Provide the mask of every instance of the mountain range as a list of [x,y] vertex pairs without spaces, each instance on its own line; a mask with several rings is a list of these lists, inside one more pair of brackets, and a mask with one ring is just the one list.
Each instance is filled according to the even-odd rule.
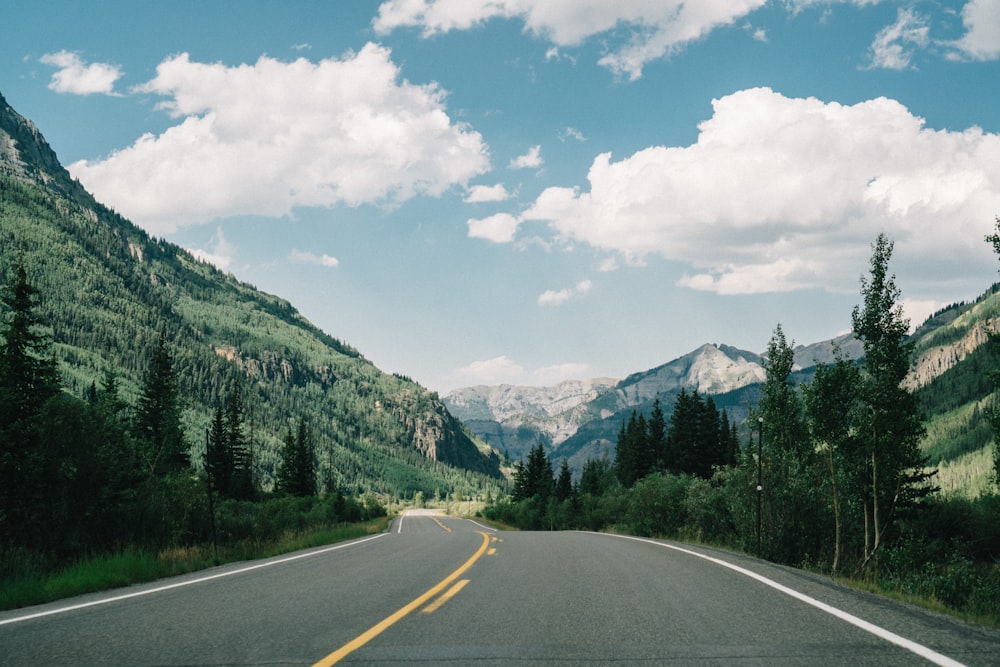
[[[762,355],[722,344],[706,344],[663,365],[622,379],[602,378],[587,381],[563,382],[553,387],[479,386],[456,389],[443,397],[445,405],[479,437],[512,460],[519,460],[540,441],[554,460],[567,459],[571,468],[578,471],[588,459],[606,457],[613,461],[616,437],[633,410],[648,416],[657,398],[668,420],[681,389],[711,396],[719,409],[725,409],[730,420],[741,423],[755,402],[766,375]],[[929,429],[922,446],[953,491],[976,493],[989,486],[989,451],[992,435],[983,414],[994,398],[990,373],[1000,367],[994,346],[988,345],[990,332],[1000,327],[1000,298],[995,285],[974,302],[953,304],[932,316],[912,333],[913,355],[905,385],[917,394]],[[850,360],[862,360],[864,352],[862,342],[849,333],[821,342],[795,348],[794,383],[809,382],[818,364],[832,363],[837,355]]]
[[264,293],[167,242],[153,237],[99,202],[70,176],[35,125],[17,113],[0,95],[0,270],[6,283],[10,269],[19,258],[41,297],[37,310],[52,342],[64,388],[81,396],[110,369],[117,374],[123,396],[134,404],[154,345],[164,336],[178,375],[184,406],[183,419],[194,462],[200,462],[206,430],[214,409],[239,383],[249,417],[258,474],[266,487],[273,481],[285,433],[300,419],[306,419],[316,438],[319,476],[325,484],[359,492],[380,492],[402,497],[458,490],[475,495],[497,487],[502,477],[496,453],[478,444],[435,394],[407,378],[381,372],[357,350],[316,328],[284,299]]

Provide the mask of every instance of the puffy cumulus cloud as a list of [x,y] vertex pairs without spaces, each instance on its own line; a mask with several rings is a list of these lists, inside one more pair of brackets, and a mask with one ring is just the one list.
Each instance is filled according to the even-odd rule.
[[572,299],[587,294],[590,290],[593,283],[589,280],[582,280],[573,287],[560,290],[548,290],[539,296],[537,302],[541,306],[556,306],[561,305]]
[[295,207],[397,203],[419,194],[436,195],[488,170],[488,150],[480,134],[451,120],[445,110],[443,92],[435,85],[415,85],[403,80],[387,49],[370,43],[358,52],[314,63],[302,58],[289,63],[262,56],[255,64],[235,67],[194,62],[184,53],[160,63],[155,77],[136,91],[166,98],[158,105],[180,121],[160,135],[145,134],[131,146],[98,161],[79,161],[69,171],[99,198],[147,228],[159,232],[239,214],[285,216]]
[[45,54],[38,60],[44,64],[59,68],[52,76],[48,88],[56,92],[81,95],[98,94],[114,95],[114,83],[123,75],[119,66],[102,63],[86,63],[78,54],[64,50],[56,53]]
[[485,360],[475,361],[464,367],[457,370],[454,374],[456,380],[466,385],[477,385],[514,384],[523,382],[527,374],[525,368],[504,355]]
[[516,217],[505,213],[499,213],[484,219],[471,219],[467,220],[468,230],[468,237],[473,238],[481,238],[496,243],[507,243],[513,240],[520,222]]
[[326,254],[316,255],[318,254],[308,251],[302,251],[294,249],[289,252],[289,257],[293,262],[300,263],[314,264],[325,267],[331,268],[335,268],[339,266],[339,259]]
[[1000,58],[1000,0],[969,0],[962,10],[962,20],[967,31],[965,35],[954,44],[965,56],[977,60],[994,60]]
[[467,203],[480,203],[504,201],[510,197],[503,184],[496,184],[491,186],[483,185],[476,185],[469,188],[468,193],[464,201]]
[[920,266],[909,276],[928,289],[943,287],[947,281],[981,284],[995,264],[982,240],[1000,209],[1000,136],[974,127],[960,132],[930,130],[897,101],[880,98],[849,106],[813,99],[792,99],[761,87],[742,91],[713,101],[714,115],[699,126],[700,134],[695,144],[683,147],[650,147],[614,163],[609,153],[596,156],[588,173],[589,189],[549,187],[519,217],[519,221],[547,221],[559,241],[571,246],[581,242],[631,261],[656,254],[689,267],[680,283],[689,287],[726,294],[776,292],[809,288],[854,291],[872,241],[881,230],[897,243],[894,261]]
[[646,63],[663,57],[687,43],[702,37],[718,27],[730,24],[765,4],[765,0],[631,0],[388,0],[381,4],[373,25],[377,32],[384,34],[401,27],[419,27],[426,37],[452,30],[469,29],[493,18],[515,18],[523,21],[527,31],[545,38],[560,47],[577,45],[592,36],[604,33],[625,34],[625,43],[602,58],[599,62],[617,74],[639,79]]
[[899,8],[897,15],[897,21],[879,32],[870,48],[871,68],[880,68],[902,70],[910,67],[915,48],[925,48],[929,43],[929,26],[927,20],[910,9]]

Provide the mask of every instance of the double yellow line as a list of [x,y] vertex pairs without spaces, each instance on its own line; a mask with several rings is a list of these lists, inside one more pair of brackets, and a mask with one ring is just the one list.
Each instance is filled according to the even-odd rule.
[[[490,536],[487,532],[478,531],[483,538],[483,542],[476,552],[462,565],[426,592],[354,639],[316,663],[313,667],[325,667],[336,664],[348,655],[366,644],[403,618],[419,608],[442,591],[463,574],[486,552],[490,543]],[[449,599],[465,586],[460,581],[442,599],[435,602],[432,611]]]

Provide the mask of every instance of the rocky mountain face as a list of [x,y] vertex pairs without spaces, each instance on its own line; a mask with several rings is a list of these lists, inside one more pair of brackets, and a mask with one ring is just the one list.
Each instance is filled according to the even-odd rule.
[[[562,383],[554,387],[484,386],[457,389],[442,398],[450,410],[472,430],[492,446],[516,460],[540,441],[552,450],[554,457],[567,457],[576,468],[588,458],[608,454],[613,458],[614,439],[621,421],[634,409],[648,412],[657,397],[668,416],[677,395],[682,389],[712,395],[724,406],[729,403],[730,418],[739,417],[745,410],[747,392],[764,381],[766,376],[762,355],[722,344],[706,344],[693,351],[655,368],[634,374],[620,381],[606,378]],[[809,369],[820,363],[831,363],[837,355],[855,360],[863,354],[863,346],[851,333],[836,338],[794,349],[796,369]]]
[[42,296],[39,313],[51,333],[65,386],[80,395],[109,368],[117,369],[122,387],[132,392],[141,384],[149,348],[164,333],[178,369],[194,461],[214,407],[238,381],[254,414],[262,476],[269,479],[277,465],[282,439],[289,425],[304,417],[313,427],[320,467],[348,488],[406,495],[419,490],[429,494],[470,481],[469,470],[495,480],[500,474],[497,454],[480,450],[462,425],[433,393],[405,378],[383,373],[354,349],[314,327],[287,301],[261,292],[197,259],[181,248],[156,239],[94,200],[66,171],[35,125],[15,112],[0,95],[0,268],[3,272],[22,256],[30,279]]
[[967,358],[988,341],[990,334],[1000,331],[1000,310],[996,286],[972,304],[957,304],[930,318],[913,334],[916,344],[910,371],[904,383],[908,389],[915,390],[928,385]]
[[[466,426],[494,448],[517,460],[540,441],[558,454],[577,456],[581,449],[591,454],[608,449],[609,435],[604,431],[617,430],[618,422],[615,416],[635,408],[648,408],[658,396],[666,410],[672,407],[674,398],[681,389],[696,390],[703,394],[725,394],[761,382],[764,376],[760,355],[725,345],[706,344],[690,353],[658,367],[618,381],[607,378],[562,383],[554,387],[482,386],[455,390],[443,398],[446,405]],[[571,441],[582,433],[589,434],[581,445]],[[571,442],[572,454],[560,447]]]

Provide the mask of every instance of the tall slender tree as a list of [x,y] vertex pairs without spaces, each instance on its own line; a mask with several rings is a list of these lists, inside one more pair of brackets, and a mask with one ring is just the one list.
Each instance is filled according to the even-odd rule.
[[161,334],[151,359],[136,413],[135,432],[146,471],[150,476],[158,476],[189,468],[189,455],[181,424],[181,407],[176,375],[172,357],[167,348],[165,334]]
[[861,477],[857,471],[864,458],[859,452],[855,429],[858,417],[860,376],[858,367],[851,361],[840,356],[839,351],[833,365],[817,365],[815,376],[805,392],[805,403],[808,421],[813,441],[825,458],[829,476],[831,500],[834,516],[834,552],[831,570],[835,574],[839,571],[843,548],[844,515],[842,497],[845,492],[853,492],[846,485],[847,478],[856,481]]
[[29,282],[22,254],[14,267],[14,274],[3,294],[3,302],[9,312],[3,332],[4,343],[0,351],[0,389],[3,393],[3,399],[0,403],[0,416],[3,424],[12,425],[19,421],[37,415],[41,405],[60,391],[60,383],[55,362],[50,352],[50,339],[41,330],[41,321],[36,312],[38,290]]
[[912,500],[932,491],[926,483],[928,475],[922,472],[926,461],[917,444],[924,433],[915,396],[900,384],[908,371],[912,345],[907,340],[909,324],[898,301],[901,292],[888,268],[894,244],[880,233],[872,247],[869,278],[861,277],[863,304],[854,308],[852,318],[854,332],[863,343],[865,354],[860,393],[862,404],[858,431],[866,465],[867,489],[864,498],[865,564],[875,555],[901,501]]
[[41,422],[46,404],[60,393],[60,384],[54,360],[50,354],[50,340],[40,329],[40,319],[35,312],[38,292],[28,281],[22,254],[14,267],[13,275],[2,296],[7,312],[0,355],[0,528],[1,540],[20,544],[37,543],[41,531],[51,530],[50,526],[42,526],[47,488],[59,484],[61,480],[51,478],[53,446],[41,436]]
[[313,436],[304,418],[300,418],[296,432],[290,425],[285,440],[281,465],[278,475],[278,489],[293,496],[311,496],[316,494],[316,472]]
[[760,463],[762,471],[762,529],[761,534],[762,554],[782,562],[791,562],[812,550],[812,538],[816,533],[818,505],[818,469],[808,436],[801,399],[790,377],[794,366],[794,353],[779,323],[775,329],[767,349],[765,363],[766,377],[758,407],[758,416],[764,420],[761,425],[763,458]]

